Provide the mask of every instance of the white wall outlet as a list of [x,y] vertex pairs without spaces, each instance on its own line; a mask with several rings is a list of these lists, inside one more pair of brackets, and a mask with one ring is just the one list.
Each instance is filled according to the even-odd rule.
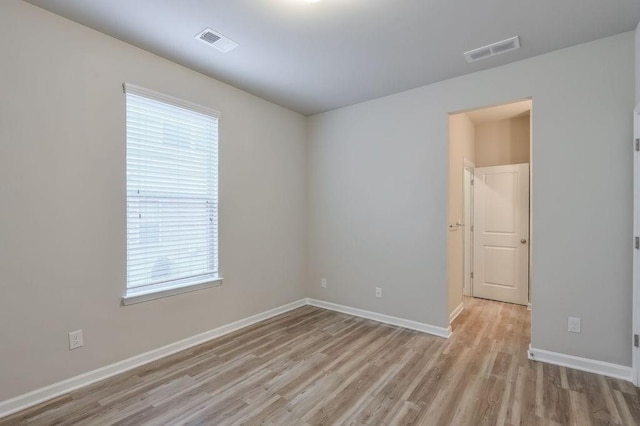
[[69,349],[71,350],[76,349],[83,346],[83,334],[82,330],[78,330],[69,333]]
[[382,289],[380,287],[376,287],[375,292],[377,298],[382,298]]
[[568,331],[574,333],[581,333],[581,318],[569,317],[568,320]]
[[327,280],[324,278],[322,278],[321,281],[321,287],[323,288],[327,288]]

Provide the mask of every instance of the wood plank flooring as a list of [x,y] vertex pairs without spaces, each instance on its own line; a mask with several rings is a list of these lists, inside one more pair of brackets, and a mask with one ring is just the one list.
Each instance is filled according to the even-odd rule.
[[529,361],[526,354],[529,342],[530,314],[525,307],[476,299],[466,299],[464,312],[453,323],[454,333],[449,340],[350,316],[307,306],[136,369],[0,420],[0,425],[72,425],[168,425],[191,424],[232,425],[326,425],[330,424],[361,425],[565,425],[640,425],[640,392],[630,383],[565,368]]

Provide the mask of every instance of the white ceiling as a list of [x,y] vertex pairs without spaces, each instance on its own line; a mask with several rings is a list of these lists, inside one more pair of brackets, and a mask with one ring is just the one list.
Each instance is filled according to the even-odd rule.
[[522,116],[529,114],[532,108],[532,100],[525,100],[517,102],[490,107],[476,109],[464,112],[464,113],[475,125],[484,123],[510,119]]
[[[634,29],[640,18],[640,0],[322,0],[316,3],[295,0],[25,0],[36,5],[142,48],[298,112],[309,115],[375,98]],[[472,64],[465,63],[463,52],[519,34],[522,49]],[[195,35],[208,26],[241,44],[235,51],[224,54],[194,39]]]

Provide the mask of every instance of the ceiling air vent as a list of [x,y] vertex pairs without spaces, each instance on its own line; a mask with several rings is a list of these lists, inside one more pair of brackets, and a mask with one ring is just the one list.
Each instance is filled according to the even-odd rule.
[[465,58],[469,63],[489,58],[490,57],[520,48],[519,36],[518,36],[487,45],[464,53]]
[[225,53],[237,47],[238,43],[213,30],[208,27],[195,36],[195,38],[210,46],[215,48],[220,51]]

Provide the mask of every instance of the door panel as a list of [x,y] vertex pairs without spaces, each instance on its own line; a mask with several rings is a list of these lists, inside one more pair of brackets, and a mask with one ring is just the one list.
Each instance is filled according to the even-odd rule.
[[487,233],[491,233],[512,234],[517,233],[517,207],[512,200],[517,200],[518,182],[518,171],[504,172],[489,173],[485,174],[485,202],[483,203],[484,215],[484,228]]
[[473,296],[478,297],[526,305],[528,301],[529,179],[529,165],[525,164],[511,165],[479,168],[475,168],[474,197],[474,253],[473,257],[474,271]]
[[484,246],[484,268],[485,275],[484,280],[484,284],[493,286],[515,288],[517,281],[517,250],[510,247],[506,247]]

